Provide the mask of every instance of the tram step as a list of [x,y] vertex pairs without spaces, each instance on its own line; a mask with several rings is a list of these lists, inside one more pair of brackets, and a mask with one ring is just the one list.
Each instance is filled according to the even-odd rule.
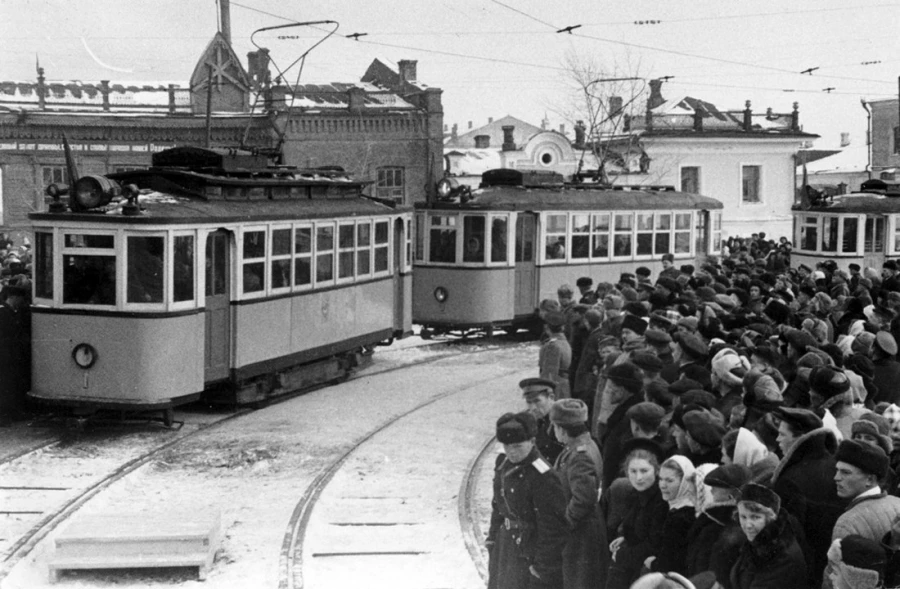
[[73,522],[55,538],[55,552],[49,563],[50,580],[55,582],[61,570],[175,567],[199,567],[199,578],[203,580],[212,564],[220,539],[220,514],[196,514],[131,515],[90,515]]

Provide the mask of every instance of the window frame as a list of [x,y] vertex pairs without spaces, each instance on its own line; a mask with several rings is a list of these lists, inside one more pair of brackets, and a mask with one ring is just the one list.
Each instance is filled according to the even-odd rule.
[[[292,265],[292,277],[291,292],[300,292],[314,289],[315,285],[316,268],[315,263],[315,242],[316,236],[314,223],[310,222],[300,222],[292,224],[292,251],[291,255]],[[296,284],[298,274],[296,265],[298,259],[307,259],[309,262],[309,282],[304,284]],[[310,233],[308,252],[298,252],[297,247],[298,241],[297,236],[297,232],[304,229],[308,229]]]
[[[200,264],[199,238],[196,230],[170,230],[168,233],[170,242],[167,249],[171,263],[166,265],[167,278],[171,295],[167,302],[171,300],[171,309],[176,310],[183,310],[197,307],[201,298],[199,294],[200,290],[199,272]],[[194,241],[193,250],[194,257],[192,278],[193,282],[193,298],[182,301],[175,301],[175,240],[179,237],[192,237]]]
[[[122,299],[125,308],[132,310],[163,310],[167,308],[167,303],[173,300],[172,285],[169,281],[169,276],[171,263],[170,238],[171,231],[144,231],[123,230],[123,258],[124,272],[123,277],[125,298]],[[162,266],[162,296],[160,302],[132,302],[127,299],[129,283],[128,271],[129,267],[130,241],[131,237],[145,237],[162,238],[163,247]]]
[[[746,163],[742,162],[740,165],[740,172],[739,176],[740,180],[739,190],[741,195],[740,206],[756,206],[766,204],[764,197],[765,191],[763,169],[763,164],[751,162]],[[756,183],[757,196],[756,200],[747,200],[744,189],[745,183],[744,170],[748,168],[755,168],[759,171]]]
[[[268,294],[280,294],[294,291],[294,249],[295,233],[294,224],[290,223],[274,223],[269,226],[268,244],[266,250],[267,257],[266,266],[266,270],[268,290]],[[287,286],[275,287],[274,284],[273,264],[277,261],[285,261],[289,261],[289,274]],[[288,230],[290,242],[288,254],[275,254],[274,249],[275,245],[274,232]]]
[[[266,297],[270,287],[268,263],[269,257],[269,248],[268,243],[263,245],[263,257],[244,258],[245,236],[250,233],[262,232],[266,240],[270,241],[269,228],[269,224],[254,224],[252,225],[241,226],[237,239],[238,274],[237,279],[237,295],[240,300],[262,298]],[[245,292],[244,277],[244,268],[249,263],[261,263],[263,264],[263,279],[265,282],[262,289],[250,292]]]
[[[540,215],[540,260],[542,264],[549,265],[565,264],[570,262],[571,250],[571,242],[570,211],[542,211]],[[565,238],[565,253],[563,257],[559,258],[552,258],[547,255],[548,238],[552,235],[555,236],[561,236]],[[564,229],[562,232],[558,231],[549,232],[549,221],[551,216],[557,217],[560,216],[564,218]]]
[[[336,285],[337,270],[336,266],[337,256],[337,219],[317,221],[313,223],[313,255],[314,263],[311,269],[312,273],[312,283],[314,289],[332,286]],[[319,255],[327,255],[320,252],[319,247],[319,229],[332,228],[332,249],[330,250],[332,258],[331,263],[332,269],[331,278],[326,280],[319,280]]]
[[[702,188],[702,166],[694,164],[696,165],[679,165],[679,191],[694,194],[701,194]],[[684,188],[684,170],[688,169],[696,170],[696,183],[697,189],[694,191],[686,191]]]
[[[374,185],[375,195],[378,198],[392,199],[396,202],[401,204],[405,202],[406,188],[406,178],[405,167],[401,166],[381,166],[376,169],[376,181]],[[391,177],[389,185],[387,182],[387,172],[394,174],[399,173],[400,180],[399,184],[394,184],[396,178]],[[382,174],[385,173],[385,184],[382,183]]]
[[[514,257],[514,252],[511,244],[514,240],[514,235],[511,235],[510,227],[514,227],[514,222],[510,213],[491,213],[487,215],[486,225],[486,241],[489,246],[485,253],[486,265],[490,267],[509,267],[511,264],[510,260]],[[506,223],[506,245],[505,260],[493,261],[494,243],[494,219],[503,219]]]
[[[55,298],[58,306],[69,309],[118,310],[123,309],[126,293],[124,275],[126,268],[124,257],[119,255],[119,250],[123,233],[122,229],[112,230],[104,230],[60,227],[55,229],[58,233],[57,242],[58,261],[60,270],[58,274],[58,283],[54,283]],[[64,261],[66,255],[103,256],[113,257],[115,261],[114,267],[116,275],[115,294],[115,305],[105,305],[81,303],[65,303],[65,297],[64,286],[65,282],[64,277],[65,266]],[[74,248],[65,246],[65,238],[68,235],[113,236],[113,248]]]
[[[346,219],[336,219],[335,246],[335,280],[338,285],[353,283],[356,279],[358,242],[357,229],[357,224],[354,218]],[[352,267],[349,276],[341,277],[341,254],[350,256]],[[352,245],[348,247],[341,246],[341,228],[350,228],[352,235]]]
[[[379,278],[389,276],[393,271],[393,257],[395,244],[393,238],[394,228],[393,226],[394,218],[390,217],[379,217],[373,217],[372,242],[372,274],[373,278]],[[379,249],[385,249],[387,263],[385,270],[377,270],[377,255]],[[387,225],[386,238],[385,242],[379,243],[377,239],[378,226],[383,223]],[[460,244],[457,239],[457,255]]]

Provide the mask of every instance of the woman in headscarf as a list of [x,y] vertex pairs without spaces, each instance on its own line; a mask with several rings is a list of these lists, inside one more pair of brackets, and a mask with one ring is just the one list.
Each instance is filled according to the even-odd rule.
[[658,483],[662,497],[670,506],[664,522],[658,551],[648,568],[661,572],[676,572],[682,574],[687,574],[687,555],[688,545],[685,540],[695,520],[696,512],[695,508],[696,490],[694,479],[695,466],[685,456],[675,455],[664,461],[660,468]]
[[750,371],[751,367],[749,360],[730,348],[723,348],[713,356],[711,367],[711,381],[714,393],[718,398],[715,408],[725,416],[730,416],[733,408],[742,403],[743,389],[743,378]]

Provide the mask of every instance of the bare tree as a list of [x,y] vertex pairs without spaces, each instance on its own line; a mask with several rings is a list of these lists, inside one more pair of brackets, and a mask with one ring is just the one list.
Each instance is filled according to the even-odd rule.
[[594,180],[603,184],[614,184],[622,173],[646,172],[649,161],[639,142],[639,135],[631,131],[631,120],[645,114],[648,84],[640,73],[640,63],[634,64],[627,55],[624,64],[614,60],[607,62],[595,55],[587,55],[569,51],[564,58],[566,98],[551,109],[575,126],[575,149],[581,151],[576,177],[592,174]]

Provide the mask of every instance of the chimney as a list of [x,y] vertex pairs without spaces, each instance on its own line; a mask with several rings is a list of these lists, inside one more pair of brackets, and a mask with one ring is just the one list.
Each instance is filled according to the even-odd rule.
[[176,111],[176,101],[175,94],[176,84],[168,84],[168,112],[173,115]]
[[693,130],[697,132],[703,132],[703,114],[699,109],[694,111],[693,116]]
[[545,117],[542,119],[541,124],[541,129],[543,130],[547,130],[549,126],[549,121],[545,112]]
[[262,88],[270,83],[269,60],[269,49],[262,48],[257,51],[248,52],[247,56],[248,64],[248,74],[255,88]]
[[840,135],[841,139],[840,140],[840,145],[843,149],[843,147],[848,147],[851,143],[850,137],[850,133],[848,132],[842,132]]
[[456,140],[458,137],[458,125],[454,123],[452,126],[451,133],[451,139]]
[[752,128],[752,118],[751,101],[747,100],[745,103],[745,109],[743,112],[743,130],[749,132]]
[[512,151],[516,150],[516,145],[514,141],[514,131],[515,127],[512,125],[503,125],[502,128],[504,135],[504,140],[502,146],[502,151]]
[[791,129],[793,131],[798,132],[800,131],[799,118],[799,103],[794,101],[793,105]]
[[447,133],[449,129],[449,125],[445,123],[444,122],[443,128],[443,132],[446,133]]
[[620,96],[611,96],[609,99],[609,116],[613,116],[621,114],[623,107],[623,98]]
[[417,81],[417,60],[400,60],[398,63],[400,82],[411,82],[413,83]]
[[657,79],[649,81],[650,89],[650,96],[647,103],[647,109],[650,110],[666,102],[661,93],[661,87],[664,80]]
[[366,92],[361,88],[354,86],[348,89],[348,108],[351,112],[358,113],[363,109],[365,102]]
[[490,147],[490,135],[483,134],[475,136],[475,148],[481,149],[485,149]]
[[470,121],[468,121],[468,130],[471,130],[473,127],[473,123],[470,119]]
[[575,140],[574,147],[577,149],[584,149],[585,145],[585,133],[586,129],[584,124],[582,120],[577,120],[574,128],[575,134]]
[[102,96],[102,108],[105,112],[110,110],[110,91],[109,80],[101,80],[100,85],[100,89]]
[[559,129],[559,133],[564,136],[565,136],[566,132],[565,128],[565,124],[560,124]]
[[221,33],[229,45],[231,45],[230,9],[230,0],[219,0],[220,7]]
[[45,83],[44,68],[38,66],[37,71],[37,93],[39,104],[39,109],[44,110],[46,106],[45,100],[46,88]]
[[488,124],[494,123],[493,122],[493,117],[489,117],[488,120]]

